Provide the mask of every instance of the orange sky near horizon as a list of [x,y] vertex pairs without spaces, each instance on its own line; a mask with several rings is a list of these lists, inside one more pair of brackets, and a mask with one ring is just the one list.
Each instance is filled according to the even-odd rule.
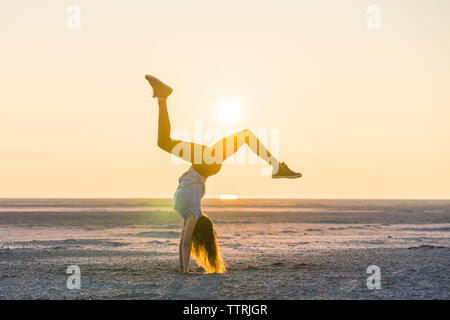
[[[23,197],[172,197],[180,176],[189,165],[174,163],[169,155],[156,147],[158,106],[144,77],[146,73],[158,76],[175,89],[167,102],[175,134],[187,134],[197,142],[211,143],[215,137],[244,128],[251,128],[259,134],[278,132],[280,159],[305,176],[293,181],[275,180],[261,173],[264,164],[228,163],[219,174],[208,179],[206,197],[217,197],[221,194],[231,194],[243,198],[357,198],[450,199],[450,0],[421,1],[331,1],[143,1],[93,1],[19,0],[0,3],[0,31],[2,42],[0,82],[0,171],[0,198]],[[241,116],[233,123],[221,122],[216,112],[223,101],[234,101],[239,105]],[[377,4],[381,10],[381,30],[371,30],[366,26],[367,6]],[[77,4],[81,10],[80,29],[70,30],[66,27],[67,6]]]

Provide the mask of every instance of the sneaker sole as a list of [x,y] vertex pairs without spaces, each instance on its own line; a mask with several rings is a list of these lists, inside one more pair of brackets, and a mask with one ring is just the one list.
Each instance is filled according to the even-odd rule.
[[282,176],[272,176],[273,179],[280,179],[284,178],[289,179],[296,179],[302,177],[302,175],[300,174],[296,174],[298,175]]
[[169,96],[173,91],[173,89],[169,86],[162,82],[162,81],[155,77],[150,75],[146,75],[145,78],[146,80],[150,82],[150,80],[154,81],[165,87],[169,90]]

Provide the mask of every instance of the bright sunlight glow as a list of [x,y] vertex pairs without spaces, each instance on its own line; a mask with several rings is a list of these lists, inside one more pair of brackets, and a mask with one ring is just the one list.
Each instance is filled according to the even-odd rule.
[[220,103],[217,110],[217,114],[220,120],[223,124],[232,124],[238,121],[240,117],[240,105],[234,101],[227,100]]
[[222,200],[236,200],[237,198],[237,196],[235,195],[227,194],[223,194],[218,197]]

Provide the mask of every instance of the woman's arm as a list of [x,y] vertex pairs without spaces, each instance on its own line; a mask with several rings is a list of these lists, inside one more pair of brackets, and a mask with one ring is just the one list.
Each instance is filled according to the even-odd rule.
[[184,235],[186,225],[186,221],[184,221],[184,222],[181,233],[179,247],[179,269],[180,273],[183,273],[183,267],[182,250],[182,246]]
[[189,263],[192,245],[192,237],[194,230],[197,221],[194,215],[194,214],[191,213],[186,221],[186,225],[183,237],[182,250],[183,269],[183,273],[185,273],[189,272]]

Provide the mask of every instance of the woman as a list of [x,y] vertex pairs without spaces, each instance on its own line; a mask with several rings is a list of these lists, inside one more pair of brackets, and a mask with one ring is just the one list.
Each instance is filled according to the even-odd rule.
[[210,147],[189,142],[172,139],[170,135],[170,123],[167,109],[166,100],[173,90],[168,86],[155,77],[146,74],[145,78],[153,89],[153,97],[158,99],[159,108],[158,129],[158,146],[162,149],[179,157],[191,163],[191,167],[179,179],[179,185],[174,196],[174,209],[185,219],[181,234],[179,249],[179,267],[181,273],[188,273],[191,250],[198,264],[204,268],[207,273],[221,273],[225,271],[225,266],[218,247],[216,234],[213,223],[209,217],[202,213],[201,206],[201,200],[205,193],[205,182],[207,178],[218,173],[224,161],[238,150],[244,144],[248,145],[251,150],[273,167],[272,178],[299,178],[302,174],[290,170],[285,163],[280,163],[265,147],[250,130],[242,130],[217,142]]

